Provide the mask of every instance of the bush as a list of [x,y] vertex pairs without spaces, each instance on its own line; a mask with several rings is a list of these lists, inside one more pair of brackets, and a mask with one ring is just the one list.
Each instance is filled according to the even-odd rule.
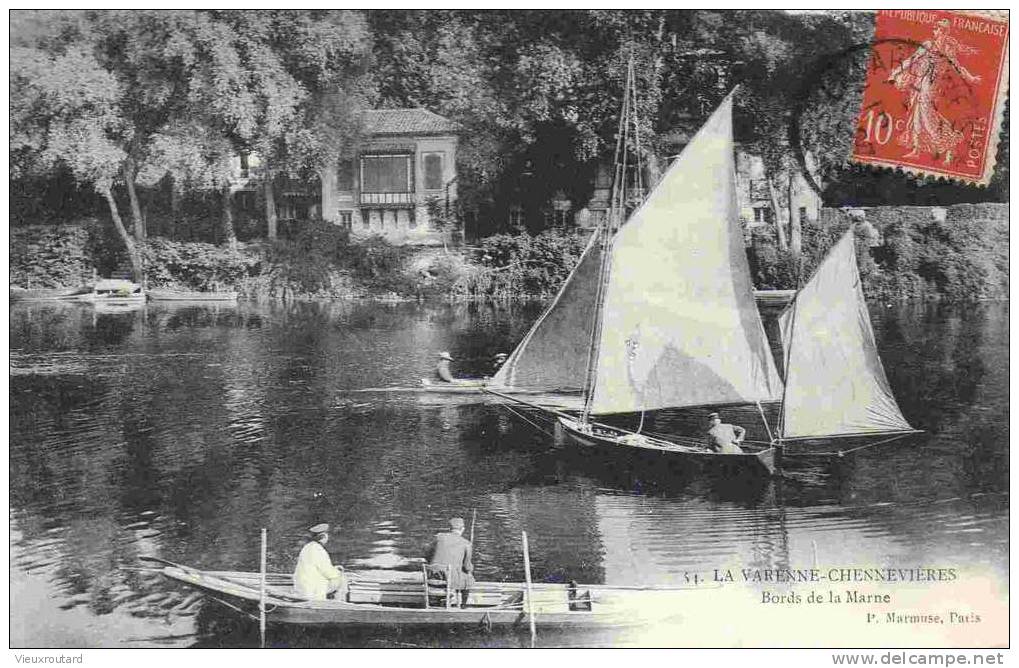
[[255,268],[258,259],[243,252],[200,242],[179,242],[157,237],[148,239],[140,247],[148,285],[152,287],[175,287],[193,290],[220,290],[234,287]]
[[351,271],[353,276],[358,279],[370,284],[376,284],[383,283],[400,272],[407,256],[407,248],[399,246],[395,246],[380,235],[375,235],[358,243],[346,246],[340,261]]
[[11,284],[29,288],[75,287],[90,282],[94,266],[88,252],[88,232],[82,225],[68,226],[35,226],[10,229],[10,260],[9,275]]
[[523,298],[544,298],[554,295],[576,265],[586,245],[586,237],[561,230],[548,230],[534,236],[523,233],[514,235],[502,234],[483,239],[479,251],[479,264],[463,275],[453,286],[451,295],[461,298],[487,298],[500,299]]
[[[889,300],[938,298],[955,301],[997,299],[1008,297],[1008,223],[1006,206],[985,205],[957,205],[948,208],[943,219],[935,216],[931,207],[879,207],[865,210],[865,220],[881,232],[879,243],[873,247],[861,235],[857,235],[857,256],[864,292],[868,298]],[[829,250],[855,221],[846,210],[826,209],[821,220],[803,224],[803,253],[799,262],[790,252],[777,250],[771,231],[756,231],[748,253],[754,284],[760,289],[797,288],[798,263],[802,262],[801,281],[807,281]]]

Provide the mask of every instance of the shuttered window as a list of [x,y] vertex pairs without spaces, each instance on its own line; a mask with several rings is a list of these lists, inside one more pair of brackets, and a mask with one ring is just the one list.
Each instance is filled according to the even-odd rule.
[[427,190],[438,190],[443,189],[442,158],[442,153],[429,153],[424,155],[424,188]]

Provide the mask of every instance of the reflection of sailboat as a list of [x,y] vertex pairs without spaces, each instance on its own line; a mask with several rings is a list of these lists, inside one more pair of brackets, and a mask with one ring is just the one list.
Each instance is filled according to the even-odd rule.
[[[511,395],[515,388],[555,390],[581,384],[585,404],[579,416],[558,414],[558,426],[572,444],[614,453],[655,458],[666,464],[697,464],[737,471],[773,472],[773,448],[766,446],[744,446],[742,453],[718,453],[693,437],[659,438],[642,433],[644,411],[678,407],[752,405],[784,398],[779,438],[909,431],[884,379],[859,286],[851,239],[837,246],[810,283],[801,292],[785,326],[790,389],[783,390],[754,300],[736,208],[731,94],[701,129],[642,204],[612,238],[606,229],[589,247],[557,297],[492,380]],[[642,425],[634,432],[591,421],[591,415],[640,413]],[[840,330],[837,335],[818,327],[827,323]]]

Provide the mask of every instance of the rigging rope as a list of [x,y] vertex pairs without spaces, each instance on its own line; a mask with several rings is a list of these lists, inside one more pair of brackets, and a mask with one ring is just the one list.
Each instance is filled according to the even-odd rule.
[[500,403],[500,405],[510,412],[531,425],[543,433],[554,438],[554,434],[550,432],[537,423],[531,420],[525,415],[523,413],[516,410],[506,403]]
[[[791,453],[787,451],[782,455],[787,458],[792,457],[806,457],[810,456],[817,457],[841,457],[854,452],[873,447],[886,444],[891,442],[915,434],[911,433],[898,434],[889,438],[874,443],[870,443],[847,450],[841,450],[834,452],[819,451],[817,452],[803,452]],[[818,440],[823,440],[823,437],[819,437]],[[862,437],[867,435],[861,435]]]

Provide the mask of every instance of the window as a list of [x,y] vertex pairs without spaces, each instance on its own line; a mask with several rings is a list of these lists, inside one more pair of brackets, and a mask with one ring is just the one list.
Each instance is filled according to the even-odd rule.
[[443,188],[442,153],[429,153],[423,155],[424,165],[424,188],[427,190],[440,190]]
[[803,223],[807,221],[807,207],[799,207],[798,214],[800,223]]
[[352,211],[339,211],[339,224],[342,229],[350,230],[352,226]]
[[255,193],[251,191],[238,191],[235,195],[235,206],[238,211],[245,212],[252,212],[255,207]]
[[342,191],[354,191],[354,165],[352,160],[342,160],[338,163],[337,174],[337,190]]
[[277,203],[277,215],[280,220],[294,220],[307,218],[307,208],[301,200],[291,197],[283,197]]
[[771,223],[773,217],[771,207],[754,207],[754,221],[757,223]]
[[411,155],[366,155],[361,157],[361,188],[363,192],[374,193],[405,193],[412,192],[411,161]]
[[365,230],[370,228],[370,219],[371,209],[366,209],[361,212],[362,226]]
[[750,196],[751,200],[762,200],[770,198],[770,189],[766,179],[751,179],[749,184]]
[[522,208],[518,206],[510,207],[508,214],[508,223],[511,228],[521,226],[524,224],[524,213]]
[[249,157],[247,153],[242,153],[239,155],[240,167],[240,177],[245,179],[249,177]]

